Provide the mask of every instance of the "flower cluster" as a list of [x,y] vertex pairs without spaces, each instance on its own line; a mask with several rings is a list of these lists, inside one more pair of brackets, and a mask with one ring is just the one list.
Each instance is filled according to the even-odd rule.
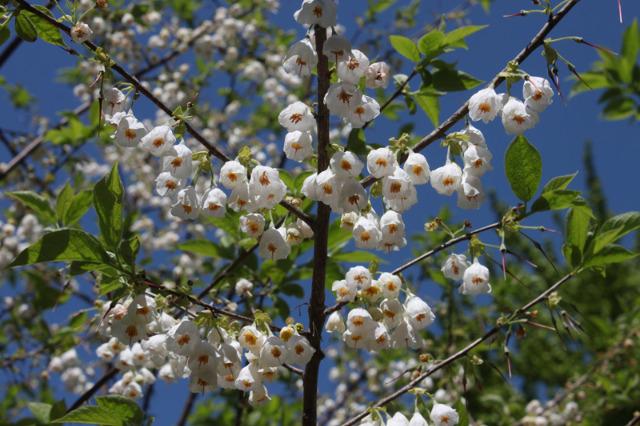
[[[455,409],[447,405],[435,402],[428,416],[435,426],[454,426],[458,424],[459,420],[459,415]],[[415,410],[410,420],[402,412],[397,412],[387,421],[385,426],[426,426],[429,424],[422,414],[417,410]],[[373,415],[369,415],[364,420],[360,422],[360,426],[382,426],[381,420],[374,420]]]
[[17,227],[13,222],[2,223],[0,220],[0,269],[7,267],[16,256],[20,252],[38,238],[42,234],[43,228],[35,215],[31,214],[25,214],[21,219]]
[[534,399],[525,406],[526,416],[521,419],[522,426],[557,426],[569,424],[579,424],[583,419],[578,404],[574,401],[570,401],[565,404],[563,409],[560,405],[554,404],[551,400],[544,405],[539,401]]
[[344,280],[334,281],[332,288],[339,303],[353,302],[358,297],[372,305],[378,303],[377,308],[354,308],[348,313],[346,323],[338,311],[332,313],[327,320],[326,331],[341,334],[343,340],[349,347],[363,349],[375,352],[389,348],[406,348],[419,349],[424,344],[419,332],[428,326],[435,320],[435,316],[428,304],[419,297],[406,290],[404,303],[400,302],[400,293],[402,289],[402,281],[399,276],[384,272],[377,279],[373,279],[370,271],[361,265],[349,269]]
[[491,286],[489,283],[489,271],[487,267],[479,263],[478,259],[474,258],[473,263],[469,263],[465,255],[461,254],[451,254],[446,260],[441,269],[445,277],[457,281],[463,281],[459,289],[462,294],[471,295],[486,294],[491,292]]
[[[156,300],[146,295],[142,294],[119,303],[104,305],[99,332],[110,339],[98,347],[95,354],[104,361],[111,362],[124,374],[111,388],[110,392],[136,398],[142,396],[142,386],[156,381],[153,371],[164,381],[173,382],[181,378],[189,378],[191,392],[205,392],[216,388],[237,389],[249,392],[249,401],[253,404],[270,399],[265,384],[277,378],[280,368],[288,364],[304,366],[313,355],[314,349],[294,325],[287,325],[279,330],[279,335],[274,335],[271,328],[254,323],[237,330],[230,331],[215,325],[202,325],[192,320],[175,318],[158,307]],[[237,287],[247,290],[250,286],[244,281],[237,282]],[[243,356],[246,362],[243,366]]]
[[93,374],[93,369],[84,366],[75,349],[72,348],[58,356],[51,357],[48,367],[48,371],[60,374],[61,380],[67,390],[75,394],[82,394],[93,386],[93,383],[87,378]]
[[469,99],[469,117],[474,121],[482,120],[486,124],[500,115],[505,131],[509,134],[519,135],[532,128],[539,122],[539,115],[551,104],[554,93],[548,80],[542,77],[526,76],[523,87],[523,101],[508,94],[499,94],[491,87],[480,90]]

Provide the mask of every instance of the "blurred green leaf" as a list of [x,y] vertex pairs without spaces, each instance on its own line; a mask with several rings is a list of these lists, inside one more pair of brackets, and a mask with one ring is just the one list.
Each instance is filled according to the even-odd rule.
[[542,174],[542,162],[541,157],[538,151],[524,136],[520,135],[515,138],[506,151],[505,164],[506,175],[513,191],[522,201],[527,201],[531,199],[536,192],[540,182]]

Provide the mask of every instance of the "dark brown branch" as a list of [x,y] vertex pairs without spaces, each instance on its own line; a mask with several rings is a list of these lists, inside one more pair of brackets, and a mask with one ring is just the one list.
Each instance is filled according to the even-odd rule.
[[184,426],[187,424],[187,420],[190,414],[193,409],[195,402],[199,394],[193,393],[189,393],[181,414],[180,418],[176,424],[178,426]]
[[[317,208],[316,227],[314,237],[314,252],[311,294],[308,307],[310,335],[310,342],[315,351],[313,356],[306,366],[304,375],[303,394],[303,417],[302,422],[304,426],[315,426],[317,422],[318,379],[320,364],[324,356],[321,347],[321,338],[324,321],[326,268],[328,252],[328,239],[331,208],[320,201]],[[329,132],[330,128],[329,112],[324,100],[330,84],[330,77],[328,59],[325,55],[319,53],[317,68],[318,77],[317,98],[318,109],[316,119],[318,135],[318,155],[317,172],[320,173],[329,167],[329,156],[328,149],[330,142]],[[327,37],[327,29],[316,25],[315,30],[316,50],[321,53]]]
[[68,408],[67,413],[79,407],[90,399],[100,388],[108,383],[111,379],[115,377],[119,370],[112,368],[104,375],[88,390],[82,395]]
[[[420,384],[425,379],[437,371],[451,364],[457,360],[465,356],[475,348],[496,334],[502,329],[503,325],[496,325],[488,331],[481,337],[479,337],[462,349],[443,360],[434,364],[417,377],[401,388],[376,402],[372,407],[382,407],[398,398]],[[546,290],[518,309],[510,316],[514,318],[530,309],[530,308],[547,299],[550,294],[555,291],[573,277],[576,273],[572,272],[562,278]],[[369,411],[365,410],[341,425],[344,426],[350,426],[354,425],[367,415]]]

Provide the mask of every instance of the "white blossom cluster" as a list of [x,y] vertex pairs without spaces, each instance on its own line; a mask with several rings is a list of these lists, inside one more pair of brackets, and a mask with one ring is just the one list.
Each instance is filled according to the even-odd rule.
[[355,266],[347,272],[344,280],[335,281],[331,286],[339,303],[353,302],[357,296],[371,304],[378,303],[378,307],[366,309],[358,307],[351,310],[347,316],[346,324],[338,310],[329,316],[325,327],[328,332],[340,334],[343,340],[348,347],[363,349],[374,352],[389,348],[407,348],[418,349],[424,345],[419,332],[428,326],[435,320],[435,316],[428,304],[419,297],[406,290],[405,302],[400,302],[400,293],[402,289],[402,281],[399,276],[384,272],[376,279],[372,279],[372,275],[368,269],[362,266]]
[[43,231],[43,227],[38,220],[33,214],[25,214],[20,220],[18,226],[11,222],[3,223],[0,220],[0,270],[5,269],[19,253],[39,238]]
[[489,282],[489,271],[487,267],[479,263],[478,259],[474,258],[473,264],[469,262],[464,254],[451,254],[445,261],[441,269],[445,277],[457,281],[462,281],[459,291],[463,294],[470,295],[486,294],[491,292],[491,286]]
[[539,115],[551,104],[554,93],[548,80],[542,77],[526,76],[523,88],[523,95],[524,101],[503,93],[499,94],[491,87],[480,90],[469,99],[469,117],[474,121],[482,120],[485,124],[492,121],[500,114],[506,133],[519,135],[532,128],[539,122]]
[[[435,402],[429,414],[429,417],[434,426],[453,426],[458,424],[459,420],[459,416],[456,410],[447,405]],[[429,424],[422,414],[417,410],[415,410],[410,420],[402,412],[397,412],[389,419],[387,421],[385,426],[427,426]],[[382,426],[382,422],[378,419],[374,420],[372,415],[370,415],[360,423],[360,426]]]
[[[99,358],[110,363],[123,372],[119,380],[112,385],[109,392],[133,398],[143,396],[142,386],[155,382],[156,377],[153,371],[157,371],[157,377],[167,382],[173,382],[182,378],[189,378],[191,392],[206,392],[217,388],[238,389],[249,393],[249,402],[256,404],[270,399],[265,383],[275,380],[281,368],[286,364],[305,366],[315,351],[306,338],[298,333],[296,327],[289,325],[283,327],[276,336],[270,329],[253,324],[245,326],[237,332],[229,332],[217,326],[200,326],[191,320],[175,318],[157,306],[155,298],[142,294],[117,304],[104,303],[99,332],[109,340],[98,347],[95,352]],[[253,286],[246,280],[241,280],[235,286],[246,293]]]
[[532,400],[527,405],[525,409],[526,413],[525,417],[521,419],[522,426],[561,426],[569,424],[580,424],[583,419],[576,402],[570,401],[565,404],[563,408],[559,405],[555,405],[550,402],[544,405],[539,400]]
[[75,394],[82,394],[93,386],[88,377],[94,373],[91,367],[87,368],[79,357],[75,349],[72,348],[58,356],[51,357],[48,367],[48,371],[51,372],[59,373],[63,384],[67,390]]

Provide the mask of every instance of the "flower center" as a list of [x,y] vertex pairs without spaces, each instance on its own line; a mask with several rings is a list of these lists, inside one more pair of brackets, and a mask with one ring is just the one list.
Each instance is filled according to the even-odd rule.
[[514,115],[512,120],[516,122],[517,124],[522,125],[526,120],[526,118],[524,116],[520,115]]
[[313,10],[313,14],[318,18],[322,17],[323,13],[323,10],[321,6],[315,6]]
[[481,102],[478,107],[479,111],[483,112],[484,113],[489,113],[491,110],[491,105],[487,102]]
[[350,99],[354,96],[344,90],[343,90],[339,93],[338,98],[342,103],[348,104],[350,103]]
[[270,180],[267,174],[267,172],[263,172],[260,177],[259,180],[260,184],[264,186],[266,186],[270,184]]
[[171,165],[175,168],[177,168],[181,166],[183,162],[182,158],[180,157],[176,157],[171,161]]
[[161,147],[164,143],[164,139],[162,138],[156,138],[153,142],[152,144],[157,148]]
[[189,343],[191,339],[189,335],[185,334],[178,337],[177,342],[180,346],[183,346]]
[[449,186],[454,184],[455,183],[455,179],[452,177],[448,176],[443,179],[442,184],[445,186]]
[[125,137],[129,139],[133,139],[136,138],[136,134],[135,130],[131,129],[126,129],[124,133],[125,133]]
[[296,124],[302,121],[303,117],[303,114],[301,113],[295,113],[290,116],[290,121],[295,124]]
[[280,357],[282,353],[280,349],[277,347],[272,347],[271,351],[270,351],[272,356],[275,358],[279,358]]

